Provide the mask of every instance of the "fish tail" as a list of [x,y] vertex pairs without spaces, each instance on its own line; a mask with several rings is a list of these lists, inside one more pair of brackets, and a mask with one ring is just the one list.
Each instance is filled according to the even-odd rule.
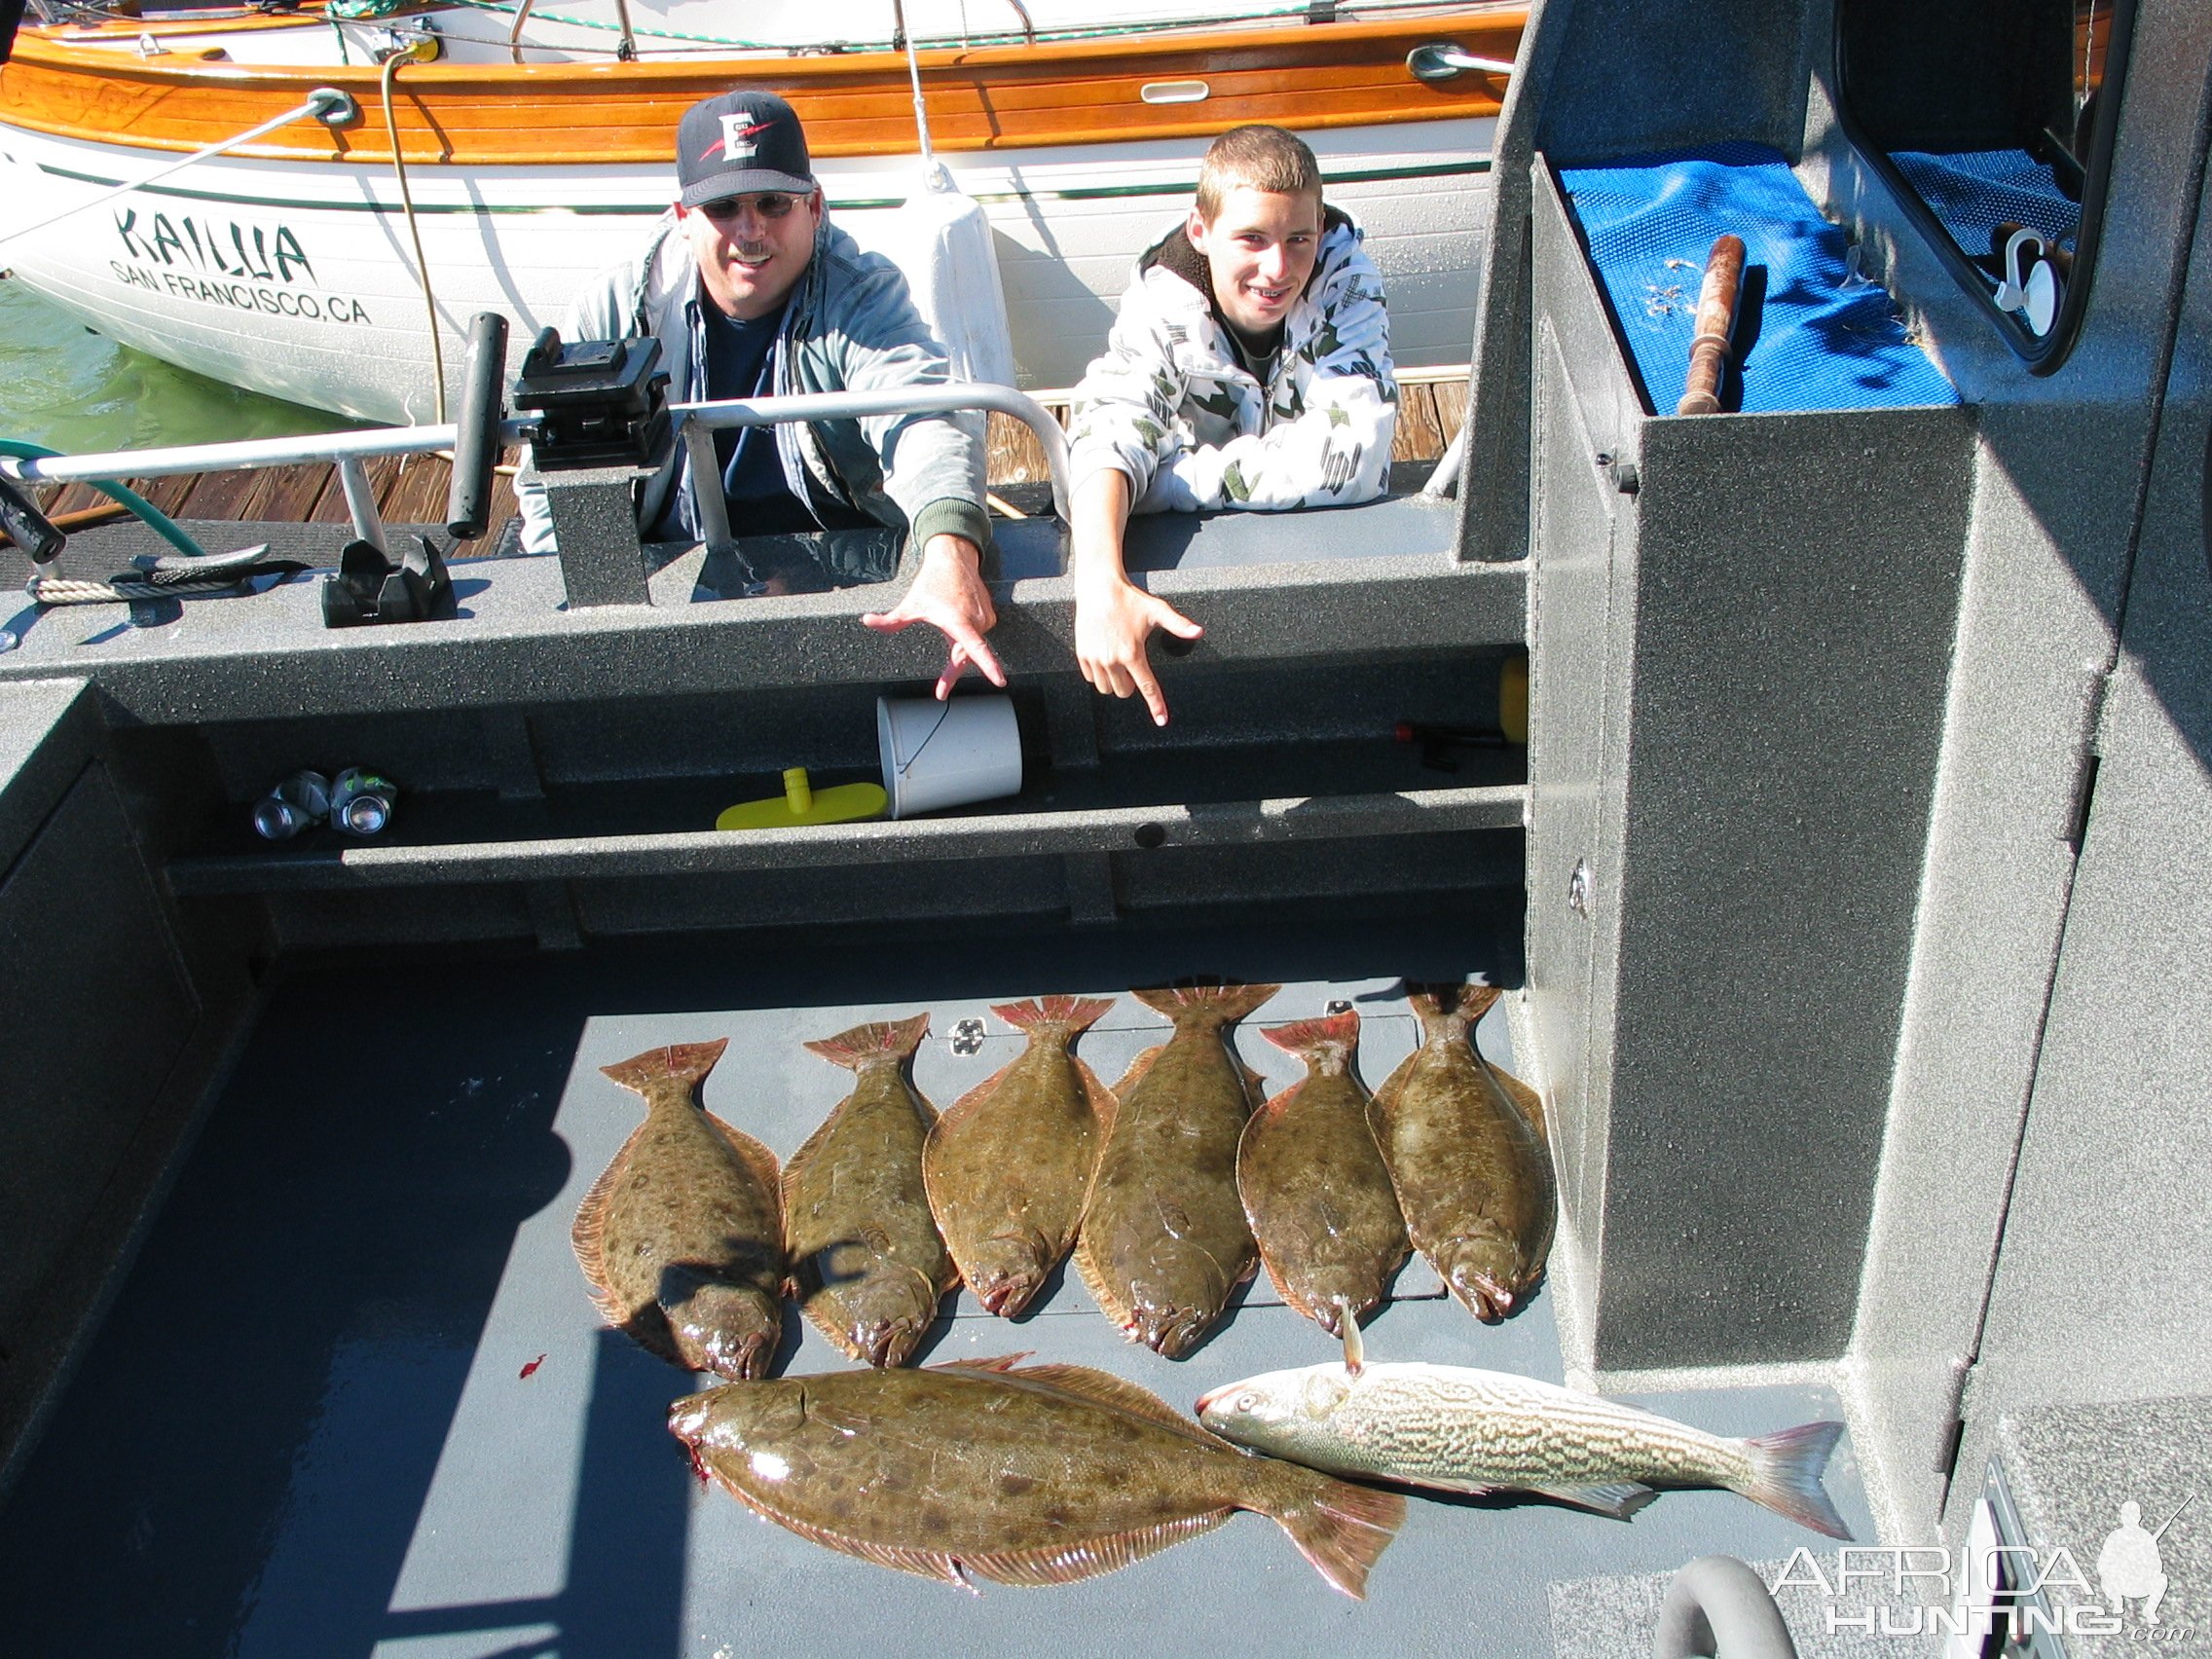
[[1405,1517],[1406,1505],[1402,1495],[1323,1477],[1321,1488],[1274,1516],[1304,1556],[1334,1588],[1355,1599],[1363,1599],[1368,1572],[1394,1537]]
[[1204,1027],[1222,1027],[1252,1014],[1282,988],[1279,984],[1234,984],[1215,983],[1180,985],[1132,990],[1132,994],[1146,1006],[1180,1024],[1195,1024]]
[[1806,1527],[1837,1538],[1850,1539],[1852,1534],[1822,1485],[1824,1469],[1844,1428],[1841,1422],[1819,1420],[1743,1442],[1751,1459],[1751,1474],[1739,1490],[1742,1495]]
[[912,1054],[929,1032],[930,1016],[927,1012],[900,1021],[864,1023],[830,1038],[806,1042],[803,1047],[830,1062],[857,1071],[866,1065],[886,1059],[901,1060]]
[[710,1042],[675,1045],[650,1050],[622,1062],[601,1068],[604,1075],[623,1087],[643,1094],[652,1087],[672,1080],[694,1087],[711,1072],[727,1048],[727,1038]]
[[1261,1033],[1270,1043],[1312,1064],[1331,1055],[1346,1056],[1356,1049],[1360,1024],[1357,1011],[1346,1009],[1341,1013],[1320,1018],[1304,1020],[1265,1030]]
[[1057,995],[1005,1005],[993,1005],[990,1012],[1013,1027],[1032,1036],[1045,1035],[1065,1043],[1103,1017],[1114,1006],[1112,999]]
[[1478,1022],[1501,994],[1498,988],[1488,983],[1410,987],[1408,1001],[1420,1023],[1424,1041],[1441,1036],[1454,1039]]

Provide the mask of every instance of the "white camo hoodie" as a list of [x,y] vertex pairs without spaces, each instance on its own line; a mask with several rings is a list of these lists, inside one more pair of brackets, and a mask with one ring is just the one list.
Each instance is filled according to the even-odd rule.
[[1090,364],[1075,395],[1071,447],[1076,481],[1108,466],[1129,475],[1134,511],[1286,508],[1348,504],[1376,498],[1386,486],[1397,400],[1381,276],[1361,247],[1361,232],[1346,213],[1328,207],[1314,272],[1288,315],[1270,385],[1264,387],[1241,365],[1211,301],[1208,267],[1179,225],[1140,258],[1104,352]]

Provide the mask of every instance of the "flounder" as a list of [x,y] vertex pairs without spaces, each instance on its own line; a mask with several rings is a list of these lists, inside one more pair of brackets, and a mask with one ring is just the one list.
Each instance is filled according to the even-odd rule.
[[1114,1115],[1114,1100],[1087,1066],[1068,1051],[1074,1038],[1112,1009],[1112,1000],[1057,996],[996,1007],[991,1012],[1029,1037],[1025,1051],[941,1114],[923,1149],[922,1168],[931,1210],[963,1279],[990,1313],[1018,1316],[1075,1241],[1104,1128]]
[[1236,1149],[1253,1105],[1254,1081],[1226,1043],[1226,1028],[1272,998],[1279,984],[1177,987],[1134,991],[1138,1000],[1176,1022],[1168,1044],[1141,1054],[1115,1089],[1118,1105],[1093,1180],[1074,1258],[1085,1284],[1109,1317],[1131,1336],[1171,1359],[1198,1345],[1222,1312],[1234,1288],[1257,1269],[1257,1249],[1236,1190]]
[[1020,1365],[1018,1356],[908,1370],[851,1372],[712,1388],[672,1405],[670,1429],[689,1446],[697,1468],[759,1514],[822,1545],[882,1565],[959,1585],[973,1577],[1027,1587],[1068,1583],[1110,1571],[1218,1526],[1239,1508],[1272,1517],[1333,1587],[1355,1598],[1405,1516],[1400,1495],[1349,1485],[1287,1462],[1241,1454],[1140,1387],[1096,1370],[1063,1364]]
[[936,1316],[939,1300],[958,1276],[930,1213],[922,1176],[922,1148],[937,1115],[906,1079],[906,1064],[930,1026],[927,1013],[896,1023],[866,1023],[829,1039],[805,1043],[810,1051],[856,1072],[855,1088],[791,1160],[783,1176],[787,1237],[795,1294],[805,1314],[849,1356],[877,1367],[903,1364]]
[[1236,1186],[1270,1278],[1285,1303],[1334,1336],[1380,1305],[1410,1250],[1408,1232],[1370,1123],[1370,1098],[1358,1079],[1354,1062],[1359,1027],[1358,1013],[1348,1010],[1337,1014],[1262,1031],[1268,1041],[1306,1061],[1309,1076],[1257,1110],[1241,1135]]
[[726,1040],[655,1049],[603,1070],[606,1076],[645,1098],[646,1121],[630,1135],[581,1202],[571,1237],[595,1302],[608,1321],[669,1361],[736,1380],[761,1376],[777,1346],[786,1271],[776,1160],[759,1142],[706,1113],[696,1092],[726,1048]]
[[1375,1131],[1414,1244],[1431,1263],[1453,1294],[1480,1318],[1496,1321],[1515,1309],[1542,1276],[1556,1223],[1556,1185],[1537,1097],[1525,1084],[1487,1065],[1473,1045],[1472,1026],[1500,995],[1495,986],[1466,985],[1411,994],[1408,1000],[1420,1022],[1423,1041],[1376,1092],[1372,1112]]

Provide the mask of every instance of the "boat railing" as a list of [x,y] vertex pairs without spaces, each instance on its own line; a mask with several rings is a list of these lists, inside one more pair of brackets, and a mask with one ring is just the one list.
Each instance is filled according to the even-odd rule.
[[907,387],[877,391],[800,394],[671,405],[671,415],[679,422],[708,546],[718,552],[734,543],[721,491],[712,486],[720,474],[712,433],[723,428],[762,426],[788,422],[865,418],[870,416],[983,411],[1000,413],[1025,423],[1036,435],[1049,468],[1055,511],[1064,523],[1069,517],[1071,475],[1067,439],[1058,422],[1041,402],[1012,387],[994,384],[951,382],[937,386]]
[[[388,553],[383,522],[365,465],[371,460],[454,452],[462,426],[457,423],[49,457],[0,458],[0,475],[21,483],[92,483],[315,462],[336,467],[355,537]],[[1055,508],[1064,523],[1068,512],[1070,470],[1066,436],[1050,411],[1035,399],[1007,386],[956,382],[873,391],[820,393],[675,405],[670,410],[686,451],[697,491],[710,548],[719,550],[735,544],[719,488],[712,433],[720,428],[770,425],[786,422],[976,411],[995,411],[1024,422],[1036,434],[1050,470]],[[498,426],[501,443],[529,442],[537,431],[537,420],[506,419]]]

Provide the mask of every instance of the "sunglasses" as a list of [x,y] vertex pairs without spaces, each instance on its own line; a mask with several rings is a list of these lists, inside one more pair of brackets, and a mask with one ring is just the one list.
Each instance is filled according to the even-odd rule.
[[721,223],[738,217],[743,206],[749,202],[762,219],[781,220],[792,212],[800,200],[797,196],[785,192],[768,192],[758,194],[719,199],[700,204],[697,210],[714,222]]

